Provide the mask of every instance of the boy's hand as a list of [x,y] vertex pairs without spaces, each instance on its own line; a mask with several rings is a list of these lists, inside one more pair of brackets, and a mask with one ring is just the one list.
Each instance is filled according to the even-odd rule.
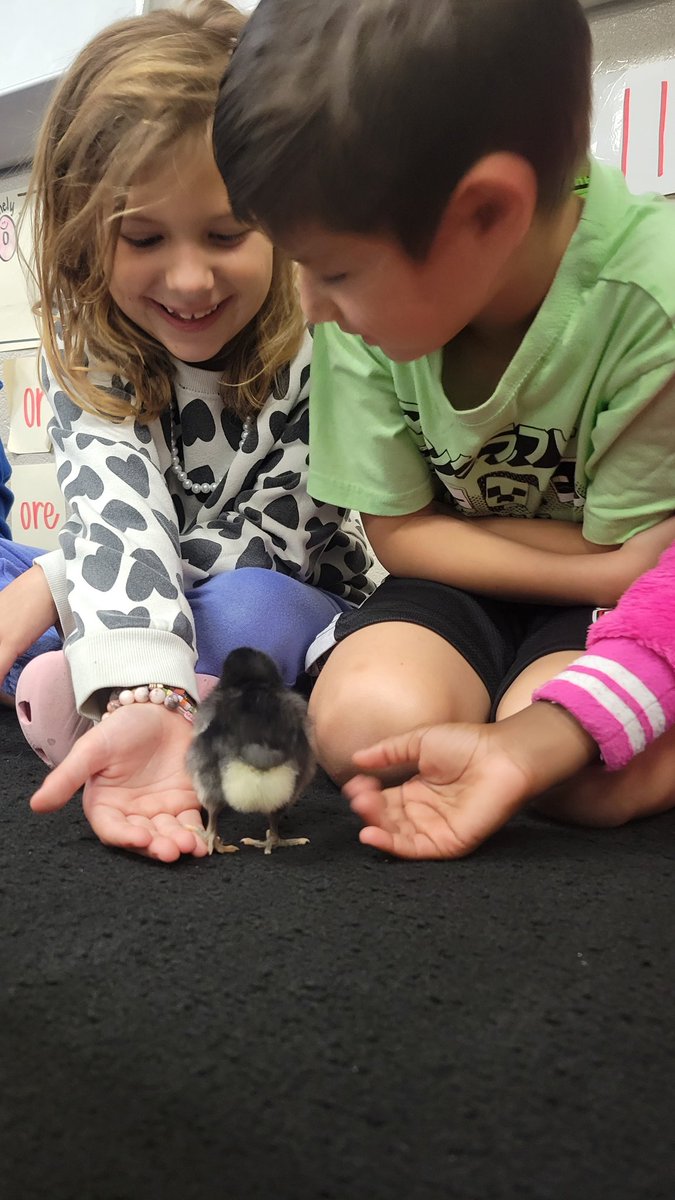
[[504,824],[537,793],[580,769],[598,754],[595,743],[565,710],[541,701],[495,725],[456,724],[427,727],[383,741],[354,755],[356,766],[375,771],[396,766],[416,766],[419,774],[401,785],[384,788],[377,779],[362,774],[349,781],[342,789],[366,827],[360,831],[360,842],[405,858],[445,859],[466,856]]
[[166,862],[176,861],[183,853],[200,857],[206,854],[206,843],[187,826],[201,826],[201,810],[185,766],[185,756],[193,734],[192,726],[178,714],[167,711],[163,706],[136,704],[116,710],[79,739],[64,761],[51,772],[30,801],[34,812],[51,812],[63,807],[78,789],[84,785],[83,809],[94,831],[103,843]]
[[41,567],[34,565],[0,591],[0,683],[4,679],[17,658],[58,620],[58,615],[46,577]]

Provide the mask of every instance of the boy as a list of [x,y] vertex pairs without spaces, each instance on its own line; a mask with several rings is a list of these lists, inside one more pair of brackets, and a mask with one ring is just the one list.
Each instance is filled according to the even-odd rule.
[[369,538],[389,577],[359,611],[337,620],[334,649],[317,682],[311,703],[320,760],[338,782],[351,776],[353,754],[386,736],[436,722],[500,719],[515,713],[582,648],[595,606],[610,606],[670,541],[671,527],[657,528],[672,511],[675,445],[669,406],[675,397],[675,214],[663,200],[631,197],[620,173],[589,161],[591,36],[579,0],[393,0],[261,0],[240,42],[220,95],[213,134],[217,158],[237,216],[260,223],[300,265],[304,307],[316,323],[309,487],[317,498],[361,510]]

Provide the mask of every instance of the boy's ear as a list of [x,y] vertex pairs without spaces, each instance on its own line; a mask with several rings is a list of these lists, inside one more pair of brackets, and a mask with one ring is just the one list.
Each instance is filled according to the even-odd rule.
[[450,197],[442,218],[439,233],[445,228],[456,238],[458,234],[468,235],[485,244],[498,242],[504,250],[516,248],[530,230],[537,208],[538,190],[535,170],[527,160],[513,153],[500,152],[484,156],[463,176]]

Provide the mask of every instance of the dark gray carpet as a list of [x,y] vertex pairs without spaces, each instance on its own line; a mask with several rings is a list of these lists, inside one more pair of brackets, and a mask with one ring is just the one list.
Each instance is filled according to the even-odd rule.
[[[165,867],[105,849],[93,838],[76,801],[59,815],[34,817],[25,802],[43,770],[24,746],[11,712],[0,715],[1,825],[0,1192],[5,1200],[140,1200],[147,1197],[306,1200],[428,1200],[589,1200],[657,1200],[675,1193],[673,954],[675,915],[675,815],[609,833],[574,830],[523,816],[471,859],[442,865],[392,861],[358,846],[357,823],[328,781],[319,781],[292,817],[293,832],[311,835],[312,846],[265,857],[255,851]],[[233,837],[254,832],[232,819],[226,830]]]

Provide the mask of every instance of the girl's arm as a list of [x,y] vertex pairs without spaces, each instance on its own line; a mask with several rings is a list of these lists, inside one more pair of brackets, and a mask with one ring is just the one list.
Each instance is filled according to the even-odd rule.
[[160,464],[151,428],[133,421],[118,422],[82,411],[57,387],[49,389],[54,418],[50,428],[60,483],[70,514],[59,538],[65,561],[66,589],[57,600],[64,630],[69,634],[66,648],[78,709],[95,720],[100,714],[98,692],[127,684],[161,681],[195,693],[193,621],[185,596],[176,515]]
[[[448,725],[414,731],[382,742],[355,755],[355,768],[374,773],[395,767],[408,769],[414,777],[397,787],[383,788],[373,774],[355,776],[344,789],[365,824],[360,840],[385,851],[409,858],[458,857],[472,851],[534,797],[575,775],[601,755],[606,767],[614,771],[624,766],[675,723],[675,640],[671,618],[675,605],[675,544],[664,553],[657,567],[636,581],[613,610],[604,615],[590,628],[587,653],[534,694],[532,705],[505,720],[488,726]],[[584,786],[592,794],[586,816],[595,813],[599,824],[626,820],[626,810],[611,792],[605,797],[599,773]],[[649,783],[644,789],[632,782],[629,814],[659,812],[661,805],[651,806]],[[574,804],[583,799],[579,781],[574,778]]]
[[598,755],[593,739],[564,709],[540,702],[500,722],[486,725],[452,724],[422,728],[383,741],[354,755],[356,769],[375,773],[395,767],[409,772],[412,777],[398,786],[383,787],[374,774],[354,776],[343,789],[365,826],[360,833],[361,842],[404,858],[443,859],[467,856],[538,794],[580,770]]

